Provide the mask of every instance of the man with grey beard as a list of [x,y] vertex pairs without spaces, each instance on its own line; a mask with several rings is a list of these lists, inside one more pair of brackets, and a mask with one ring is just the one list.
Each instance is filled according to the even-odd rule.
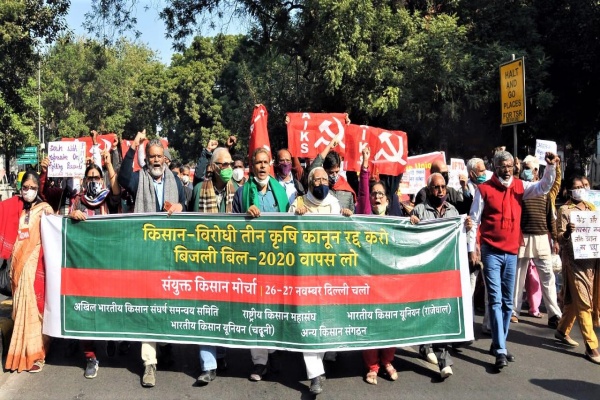
[[[133,163],[135,152],[139,145],[145,138],[145,131],[139,132],[123,160],[118,178],[119,184],[133,194],[135,204],[134,213],[155,212],[165,211],[170,215],[175,212],[183,212],[186,199],[182,184],[178,177],[170,171],[165,163],[163,143],[158,139],[153,139],[148,142],[145,149],[146,163],[142,170],[133,172]],[[141,357],[144,363],[145,369],[142,379],[142,386],[154,388],[157,362],[156,342],[141,342]],[[170,344],[162,347],[163,358],[168,360],[170,351]]]

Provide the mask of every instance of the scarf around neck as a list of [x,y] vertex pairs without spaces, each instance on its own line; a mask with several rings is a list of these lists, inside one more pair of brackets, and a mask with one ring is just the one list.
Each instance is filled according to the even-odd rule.
[[[141,170],[139,172],[139,182],[135,200],[134,213],[149,212],[157,212],[157,204],[156,193],[153,182],[154,180],[148,171],[148,167],[146,166]],[[165,169],[163,177],[164,191],[164,201],[167,201],[173,204],[179,203],[179,194],[177,184],[173,174],[169,169]]]
[[[251,205],[254,205],[260,209],[260,202],[258,194],[258,187],[254,179],[250,179],[243,185],[242,199],[243,211],[246,212]],[[286,191],[276,179],[270,176],[268,185],[269,185],[273,193],[279,212],[287,212],[289,207],[289,203]]]
[[495,173],[490,180],[489,180],[493,186],[497,188],[499,192],[503,192],[502,207],[501,228],[506,230],[513,231],[515,227],[515,216],[514,211],[512,207],[512,199],[514,195],[514,189],[515,181],[514,176],[508,186],[504,186]]

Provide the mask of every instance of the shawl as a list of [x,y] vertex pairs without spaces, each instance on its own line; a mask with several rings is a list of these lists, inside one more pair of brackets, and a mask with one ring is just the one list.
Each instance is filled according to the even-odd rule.
[[23,202],[19,196],[13,196],[13,197],[4,201],[0,202],[0,258],[9,259],[11,255],[17,237],[19,226],[19,218],[23,209]]
[[[207,213],[219,213],[219,208],[220,204],[217,204],[217,196],[215,193],[214,185],[212,179],[209,179],[197,184],[194,189],[193,202],[193,211]],[[229,180],[226,185],[224,194],[226,197],[226,213],[231,213],[233,201],[236,189],[233,180]]]
[[[153,179],[149,174],[147,165],[144,169],[139,172],[139,178],[138,189],[136,195],[134,209],[134,213],[147,212],[157,212],[157,204],[156,193],[154,188]],[[165,169],[163,176],[164,184],[164,201],[167,201],[173,204],[179,203],[179,197],[178,188],[173,174],[169,169]]]
[[88,194],[87,189],[81,197],[81,201],[89,208],[96,208],[100,206],[100,205],[104,203],[107,197],[110,192],[111,191],[105,188],[99,193],[95,197]]
[[[73,200],[69,212],[75,210],[79,210],[90,216],[99,215],[105,215],[109,213],[106,201],[103,201],[94,207],[86,202],[87,197],[83,195],[77,195]],[[106,199],[106,196],[103,198]]]
[[[260,208],[259,204],[258,191],[256,183],[252,177],[243,185],[242,200],[242,204],[244,212],[246,212],[252,204]],[[280,212],[287,212],[289,208],[289,201],[285,190],[274,177],[269,177],[269,182],[268,184],[273,192],[279,211]]]
[[356,194],[355,192],[347,181],[343,176],[339,176],[338,180],[335,183],[331,188],[332,190],[337,191],[344,191],[352,193],[353,197],[354,203],[356,203]]

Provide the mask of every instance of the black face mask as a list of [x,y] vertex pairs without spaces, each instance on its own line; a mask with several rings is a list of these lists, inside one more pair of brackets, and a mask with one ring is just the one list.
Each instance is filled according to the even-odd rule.
[[322,200],[328,195],[329,191],[329,186],[323,185],[318,186],[314,187],[312,193],[315,198],[319,200]]
[[448,184],[449,180],[449,174],[448,172],[444,172],[440,174],[443,175],[441,176],[445,179],[445,183]]
[[434,207],[440,207],[447,199],[447,195],[446,195],[442,197],[441,198],[436,196],[430,196],[429,199],[430,204]]

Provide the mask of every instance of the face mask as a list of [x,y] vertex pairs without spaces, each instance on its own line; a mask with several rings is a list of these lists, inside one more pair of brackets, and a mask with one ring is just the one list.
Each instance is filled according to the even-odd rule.
[[184,175],[181,177],[181,181],[185,184],[188,184],[190,182],[190,178],[189,175]]
[[223,182],[227,183],[228,182],[231,180],[233,174],[233,170],[231,168],[227,168],[225,169],[221,169],[219,172],[219,174]]
[[533,180],[533,171],[529,169],[526,169],[522,171],[521,176],[522,179],[529,182]]
[[586,189],[583,188],[579,189],[571,190],[571,198],[574,200],[578,202],[582,201],[586,201],[588,197],[588,193]]
[[444,179],[447,185],[449,181],[449,174],[448,172],[445,172],[441,173],[441,174]]
[[434,207],[439,207],[446,201],[447,197],[447,195],[446,195],[442,197],[441,198],[436,196],[432,196],[429,198],[430,204]]
[[319,200],[323,200],[328,194],[329,190],[329,187],[325,185],[322,185],[314,187],[312,193],[315,198]]
[[255,175],[254,179],[256,183],[257,183],[260,188],[264,187],[268,184],[269,180],[269,177],[268,177],[263,180],[258,179]]
[[484,174],[480,176],[477,176],[475,181],[476,181],[477,184],[480,184],[486,182],[486,175]]
[[236,182],[240,182],[243,179],[244,175],[244,169],[242,168],[235,168],[237,169],[233,169],[233,173],[232,177]]
[[103,188],[103,184],[104,183],[100,182],[91,181],[87,183],[86,190],[86,194],[93,197],[97,196],[102,190]]
[[329,184],[333,186],[339,179],[340,174],[337,174],[333,175],[328,175]]
[[276,172],[277,172],[279,176],[285,177],[288,176],[292,169],[292,165],[291,163],[287,163],[285,164],[278,164],[276,167]]
[[502,178],[498,177],[498,178],[502,185],[506,187],[510,186],[510,185],[512,181],[512,177],[507,180],[505,180]]
[[37,195],[37,191],[32,189],[26,191],[22,189],[21,193],[23,200],[28,203],[31,203],[36,199]]
[[386,211],[387,207],[386,205],[379,204],[374,206],[373,205],[372,211],[373,209],[374,214],[379,215],[384,215]]

